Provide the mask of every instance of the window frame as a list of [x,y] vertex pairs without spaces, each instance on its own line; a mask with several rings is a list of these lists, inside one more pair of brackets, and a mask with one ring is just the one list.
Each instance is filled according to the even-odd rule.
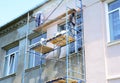
[[[116,11],[119,11],[119,20],[120,18],[120,7],[117,8],[111,11],[108,10],[109,7],[108,4],[114,2],[116,0],[110,0],[108,1],[109,0],[105,1],[105,5],[106,17],[106,25],[107,29],[106,27],[107,37],[107,43],[112,43],[113,42],[120,41],[120,39],[114,40],[116,39],[111,40],[111,29],[109,23],[110,25],[109,20],[110,20],[109,15],[110,14]],[[112,37],[113,37],[113,36],[112,35]]]
[[[74,49],[74,50],[69,49],[69,52],[70,54],[75,53],[75,41],[74,42],[69,43],[69,47]],[[60,30],[60,26],[63,26],[64,25],[66,26],[66,23],[65,22],[62,22],[62,23],[58,24],[58,26],[57,26],[57,30],[59,32],[63,31],[63,30]],[[81,28],[83,25],[81,25],[82,23],[80,25],[79,27],[81,31]],[[65,47],[67,45],[60,47],[60,50],[62,47]],[[78,38],[78,40],[77,40],[78,41],[78,40],[81,40],[81,38]],[[73,47],[70,46],[74,45]],[[79,50],[79,47],[78,50]],[[81,46],[80,47],[81,48]],[[81,19],[81,18],[80,18]],[[81,45],[81,44],[80,44]],[[73,47],[74,47],[74,48]]]
[[[66,23],[65,22],[63,22],[57,25],[57,32],[60,32],[64,30],[61,30],[61,26],[67,26],[66,25]],[[65,31],[66,29],[66,27],[65,27]]]
[[31,47],[39,43],[39,42],[32,43],[31,41],[36,38],[41,37],[41,39],[43,35],[46,34],[46,39],[47,37],[47,32],[45,32],[42,34],[37,36],[30,39],[30,45],[29,46]]
[[[44,33],[31,39],[30,40],[29,49],[30,47],[29,52],[30,50],[29,57],[28,68],[30,68],[38,66],[39,65],[36,65],[35,61],[35,57],[38,55],[36,53],[38,53],[36,51],[32,50],[32,48],[40,43],[39,41],[34,43],[31,43],[31,40],[36,38],[44,35],[45,33],[46,35],[45,39],[46,37],[47,39],[47,32],[44,32]],[[40,56],[38,54],[39,57],[41,57],[42,53],[40,53]],[[32,58],[31,56],[30,52],[31,54],[32,52]],[[41,64],[42,63],[38,64],[41,65]],[[43,37],[41,37],[41,38],[42,38]],[[41,61],[42,61],[42,60],[41,59]]]
[[[4,57],[5,59],[4,67],[4,75],[7,76],[16,72],[17,68],[17,64],[19,52],[19,50],[12,53],[8,54],[7,53]],[[9,66],[10,62],[10,59],[13,54],[14,56],[14,57],[13,61],[14,59],[13,64],[12,72],[10,72],[11,70],[10,71],[11,66]],[[6,58],[8,58],[8,61],[6,63]],[[7,66],[5,66],[6,65],[7,63]],[[18,54],[18,55],[17,56],[17,54]]]

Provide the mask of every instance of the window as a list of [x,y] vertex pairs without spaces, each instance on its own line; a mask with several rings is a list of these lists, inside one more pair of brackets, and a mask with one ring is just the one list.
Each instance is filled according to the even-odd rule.
[[[82,39],[81,38],[82,34],[81,30],[82,26],[80,26],[76,29],[78,30],[77,35],[77,40],[74,42],[70,43],[69,45],[69,49],[70,53],[74,53],[75,51],[75,43],[76,41],[77,45],[78,51],[80,51],[82,46]],[[75,39],[75,36],[74,37]]]
[[120,0],[115,0],[115,1],[108,4],[108,12],[109,20],[110,34],[110,41],[119,40],[120,38]]
[[33,67],[37,66],[43,63],[44,65],[44,60],[40,59],[43,57],[41,56],[45,56],[37,52],[35,52],[35,51],[31,49],[30,52],[29,57],[30,63],[29,61],[29,66],[30,68]]
[[64,30],[66,30],[66,25],[65,27],[66,24],[65,23],[63,24],[58,25],[58,32],[60,32]]
[[[37,52],[35,50],[32,49],[30,49],[30,53],[29,53],[29,68],[37,66],[45,63],[45,59],[44,59],[45,55],[43,55],[42,53]],[[41,40],[41,38],[46,38],[47,37],[47,34],[45,33],[30,40],[30,45],[32,47],[35,44],[39,43],[40,40]],[[43,59],[42,59],[43,58]]]
[[18,55],[18,51],[19,47],[17,46],[12,48],[11,48],[7,50],[6,51],[5,61],[4,70],[4,74],[5,76],[15,73],[17,67]]
[[46,38],[47,37],[47,33],[45,33],[41,35],[34,38],[30,40],[30,43],[31,45],[39,42],[41,38]]
[[[78,30],[77,35],[77,41],[76,39],[78,51],[80,51],[80,49],[82,45],[82,39],[81,41],[82,31],[81,33],[82,29],[81,31],[82,27],[83,26],[80,26],[76,29]],[[69,51],[70,53],[74,53],[75,51],[75,42],[71,42],[69,45]],[[65,30],[66,30],[65,23],[58,25],[58,32]],[[77,19],[77,23],[79,26],[82,22],[81,17],[79,15]],[[72,30],[70,34],[68,34],[75,38],[74,30]]]

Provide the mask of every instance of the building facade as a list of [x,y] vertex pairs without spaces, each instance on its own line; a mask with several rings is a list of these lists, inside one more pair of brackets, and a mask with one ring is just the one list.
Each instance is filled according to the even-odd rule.
[[[5,25],[0,28],[0,83],[47,83],[45,82],[51,83],[55,83],[53,81],[61,78],[66,79],[67,73],[68,73],[69,80],[77,81],[85,83],[120,83],[120,69],[119,65],[120,61],[119,50],[120,46],[119,45],[119,37],[120,31],[119,27],[120,23],[120,0],[82,0],[83,6],[83,11],[79,8],[81,7],[80,0],[68,0],[68,2],[66,5],[66,0],[49,0],[37,7],[27,12],[9,23]],[[65,20],[71,15],[71,9],[75,9],[78,14],[78,19],[79,27],[77,32],[73,29],[68,32],[79,35],[77,37],[75,34],[75,41],[73,41],[71,37],[68,37],[68,49],[65,42],[65,41],[61,43],[57,41],[61,39],[59,37],[55,42],[55,40],[58,35],[66,30],[66,23],[69,27],[69,20]],[[38,12],[42,20],[36,19]],[[66,60],[68,60],[68,66],[72,69],[66,68]],[[69,50],[69,59],[66,59],[66,55]],[[45,45],[42,41],[42,38],[46,42]],[[43,46],[40,46],[39,43],[43,44]],[[69,82],[72,83],[78,83],[76,82]],[[65,9],[67,4],[67,10]],[[81,12],[83,13],[81,16]],[[39,24],[37,23],[39,20]],[[58,83],[62,82],[57,82]]]

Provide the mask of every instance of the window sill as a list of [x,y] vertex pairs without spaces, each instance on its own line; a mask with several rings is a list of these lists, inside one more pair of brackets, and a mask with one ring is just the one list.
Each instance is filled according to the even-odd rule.
[[[25,70],[25,72],[29,72],[33,70],[39,69],[40,67],[40,65],[37,66],[33,67],[32,67]],[[41,66],[44,67],[44,65]]]
[[111,80],[120,79],[120,75],[115,75],[113,76],[109,76],[108,75],[107,80]]
[[120,44],[120,40],[115,40],[117,41],[108,42],[107,46],[109,47],[112,46]]
[[8,75],[0,78],[0,81],[8,78],[16,76],[16,73],[14,73],[9,75]]

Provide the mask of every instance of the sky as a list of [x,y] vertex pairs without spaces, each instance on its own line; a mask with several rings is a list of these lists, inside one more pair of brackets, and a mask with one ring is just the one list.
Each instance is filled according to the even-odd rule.
[[47,0],[1,0],[0,3],[0,27],[6,24],[16,18],[28,11],[33,8],[37,6]]

